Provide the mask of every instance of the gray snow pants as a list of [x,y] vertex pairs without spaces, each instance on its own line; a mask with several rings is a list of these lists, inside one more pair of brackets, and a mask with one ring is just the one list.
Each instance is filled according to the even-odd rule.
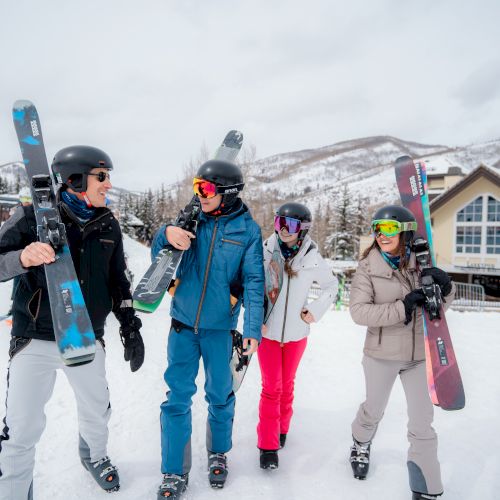
[[360,406],[355,419],[352,424],[352,435],[359,442],[367,442],[372,440],[386,408],[395,379],[399,374],[407,401],[408,423],[408,440],[410,444],[407,461],[409,476],[410,487],[412,491],[433,494],[439,494],[443,492],[443,486],[441,480],[440,466],[437,456],[437,436],[432,426],[433,416],[433,406],[428,393],[425,361],[395,361],[375,359],[365,355],[362,362],[365,374],[366,392],[366,399]]
[[57,369],[63,370],[74,392],[76,399],[80,435],[88,445],[92,462],[107,455],[108,423],[111,413],[108,388],[105,373],[105,354],[101,343],[97,341],[95,358],[91,363],[74,367],[68,367],[63,364],[55,342],[32,339],[23,339],[15,345],[11,344],[15,351],[9,363],[5,423],[0,440],[0,500],[24,500],[31,499],[33,494],[33,471],[35,463],[35,446],[39,440],[45,427],[46,420],[44,409],[53,392]]

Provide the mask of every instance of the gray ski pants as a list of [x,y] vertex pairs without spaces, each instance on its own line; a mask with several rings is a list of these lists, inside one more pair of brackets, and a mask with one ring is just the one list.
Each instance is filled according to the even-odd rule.
[[437,436],[432,426],[433,416],[433,406],[428,393],[425,361],[395,361],[376,359],[365,355],[362,362],[365,374],[366,392],[366,399],[360,406],[355,419],[352,424],[352,435],[359,442],[367,442],[372,440],[386,408],[395,379],[399,374],[407,400],[408,424],[408,440],[410,444],[407,461],[410,485],[411,490],[422,493],[437,494],[442,493],[443,487],[441,480],[440,466],[437,456],[437,449],[438,443]]
[[92,462],[107,455],[108,423],[111,411],[108,388],[105,373],[105,354],[101,343],[97,342],[95,359],[90,363],[81,366],[67,367],[62,362],[55,342],[32,339],[14,354],[9,363],[5,423],[0,444],[0,500],[26,500],[32,497],[32,485],[35,460],[35,447],[45,428],[46,420],[44,409],[53,392],[57,369],[63,370],[75,394],[77,405],[79,432],[89,447]]

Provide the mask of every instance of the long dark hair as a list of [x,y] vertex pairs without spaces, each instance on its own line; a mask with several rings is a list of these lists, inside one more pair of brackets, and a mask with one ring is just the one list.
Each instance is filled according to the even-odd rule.
[[[401,270],[406,269],[408,265],[406,250],[406,239],[404,233],[400,233],[399,232],[400,236],[397,255],[400,257],[400,261],[399,268]],[[366,259],[371,251],[375,248],[382,252],[381,248],[378,244],[376,237],[375,237],[371,245],[364,251],[360,260]]]

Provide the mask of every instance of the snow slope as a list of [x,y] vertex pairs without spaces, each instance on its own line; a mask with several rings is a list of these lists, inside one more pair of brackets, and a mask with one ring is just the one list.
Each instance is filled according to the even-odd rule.
[[[203,399],[203,374],[201,369],[193,408],[193,467],[186,499],[300,499],[305,498],[355,500],[410,499],[406,467],[406,413],[404,395],[399,382],[395,385],[392,396],[372,449],[373,460],[368,481],[361,482],[352,479],[347,458],[350,441],[350,424],[364,395],[364,386],[361,362],[364,329],[353,324],[347,311],[329,311],[319,324],[315,325],[297,378],[295,414],[286,448],[280,454],[280,470],[269,472],[259,470],[255,431],[259,393],[259,372],[257,358],[252,362],[245,382],[237,396],[233,451],[229,454],[230,475],[225,489],[212,492],[206,480],[206,458],[204,447],[206,404]],[[435,426],[440,438],[440,456],[446,492],[442,498],[455,500],[498,499],[496,480],[500,466],[499,450],[500,381],[497,368],[500,349],[500,313],[460,313],[452,311],[447,315],[462,371],[467,397],[467,407],[462,411],[451,413],[435,409]],[[159,404],[164,400],[165,386],[162,378],[166,361],[166,339],[169,321],[167,299],[158,312],[150,316],[143,315],[143,335],[146,346],[146,362],[139,372],[132,374],[124,360],[115,317],[109,317],[107,329],[107,370],[113,410],[110,425],[109,454],[120,469],[122,489],[111,498],[121,500],[155,499],[160,476]],[[110,499],[109,495],[99,489],[78,461],[76,415],[74,399],[64,375],[59,373],[54,394],[46,409],[48,424],[37,449],[37,463],[35,471],[35,499],[40,500],[71,500]],[[126,240],[129,262],[137,279],[148,266],[148,250],[132,240]],[[0,328],[0,398],[4,398],[9,336],[9,327],[2,321]],[[8,309],[10,286],[0,283],[0,297],[3,309]]]

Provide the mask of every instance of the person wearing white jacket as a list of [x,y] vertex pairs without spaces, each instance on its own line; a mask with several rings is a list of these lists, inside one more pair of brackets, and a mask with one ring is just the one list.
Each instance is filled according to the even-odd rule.
[[[262,378],[262,389],[259,406],[259,421],[257,429],[261,469],[276,469],[278,465],[278,449],[284,447],[293,411],[294,383],[296,372],[307,343],[311,323],[318,321],[328,309],[337,296],[338,281],[320,254],[316,244],[307,233],[312,221],[311,213],[307,207],[299,203],[286,203],[279,208],[275,216],[275,233],[264,242],[264,266],[266,274],[266,282],[270,282],[270,272],[275,275],[275,294],[268,294],[271,298],[267,304],[267,320],[263,326],[263,339],[257,351]],[[309,289],[313,283],[318,283],[321,288],[320,296],[308,304]]]

